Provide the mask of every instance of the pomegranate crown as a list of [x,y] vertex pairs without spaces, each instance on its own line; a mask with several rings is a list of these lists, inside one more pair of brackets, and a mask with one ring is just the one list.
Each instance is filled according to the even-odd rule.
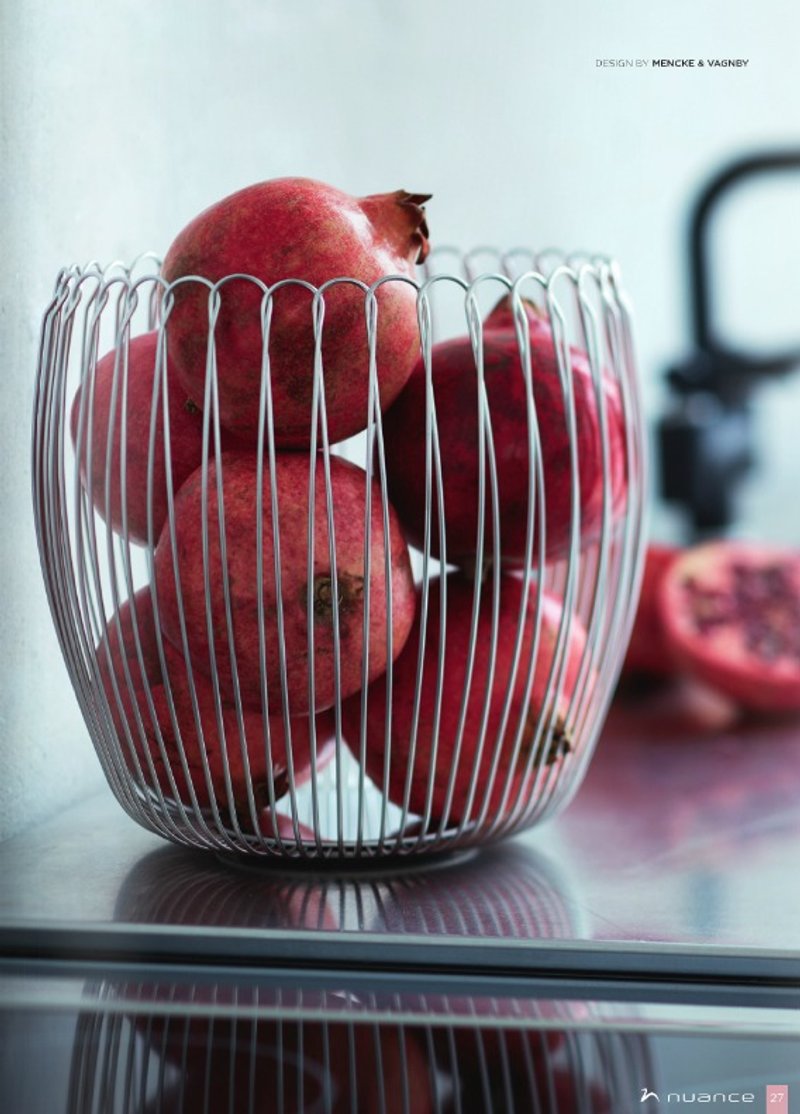
[[399,237],[407,238],[408,248],[407,255],[415,263],[420,264],[426,259],[429,252],[429,231],[426,219],[424,203],[431,199],[432,194],[414,193],[401,189],[391,193],[371,195],[360,199],[361,206],[368,214],[373,224],[384,231],[386,235],[394,241]]

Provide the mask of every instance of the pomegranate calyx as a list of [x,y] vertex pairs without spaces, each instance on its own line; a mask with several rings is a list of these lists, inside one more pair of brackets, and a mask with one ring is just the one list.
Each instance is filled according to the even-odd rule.
[[[572,749],[571,734],[567,729],[563,716],[558,715],[547,738],[540,739],[536,749],[535,756],[536,762],[541,761],[547,766],[551,766],[558,758],[570,753]],[[531,753],[536,734],[538,715],[532,707],[526,718],[526,734],[523,738],[520,753],[520,759],[527,761]]]
[[[356,606],[360,606],[363,597],[364,581],[363,577],[340,573],[338,579],[337,599],[339,612],[346,614]],[[333,614],[333,577],[322,575],[315,578],[313,586],[313,605],[315,617],[322,622],[332,622]]]
[[544,758],[545,765],[551,765],[559,758],[571,753],[572,749],[571,736],[562,717],[558,717],[550,736]]
[[398,238],[408,236],[408,246],[407,255],[414,263],[421,264],[427,258],[429,251],[429,231],[425,214],[424,203],[431,199],[432,194],[414,193],[401,189],[391,193],[370,195],[360,199],[361,207],[367,214],[375,227],[381,229],[391,242],[401,242]]

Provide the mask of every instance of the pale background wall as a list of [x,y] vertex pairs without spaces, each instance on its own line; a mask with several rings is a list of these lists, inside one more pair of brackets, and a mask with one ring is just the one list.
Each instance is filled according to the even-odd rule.
[[[100,784],[99,770],[66,677],[48,614],[36,555],[29,495],[29,424],[37,330],[58,266],[69,261],[129,259],[147,247],[162,250],[185,221],[207,203],[251,181],[284,174],[318,177],[358,194],[403,187],[431,191],[430,222],[439,242],[590,246],[618,255],[638,309],[639,345],[650,407],[658,402],[657,373],[684,348],[682,216],[687,193],[719,160],[748,147],[800,141],[800,83],[797,78],[798,7],[786,0],[670,0],[669,5],[630,0],[497,0],[491,5],[462,0],[159,0],[7,0],[2,12],[2,298],[0,446],[0,837],[48,814]],[[736,303],[753,332],[787,334],[798,319],[797,189],[744,205],[730,238]],[[767,471],[749,491],[743,529],[797,540],[796,479],[799,469],[800,382],[765,399],[761,419],[775,448]],[[748,69],[704,72],[598,70],[596,57],[748,56]],[[670,517],[658,514],[656,530],[670,532]]]

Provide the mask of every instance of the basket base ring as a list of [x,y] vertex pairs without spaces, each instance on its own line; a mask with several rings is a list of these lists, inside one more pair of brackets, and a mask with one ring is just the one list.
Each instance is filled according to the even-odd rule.
[[250,873],[311,878],[316,876],[327,881],[335,880],[360,879],[366,876],[385,878],[442,870],[463,865],[481,855],[480,846],[409,854],[393,854],[349,857],[316,855],[312,857],[245,855],[235,852],[215,851],[214,856],[220,863]]

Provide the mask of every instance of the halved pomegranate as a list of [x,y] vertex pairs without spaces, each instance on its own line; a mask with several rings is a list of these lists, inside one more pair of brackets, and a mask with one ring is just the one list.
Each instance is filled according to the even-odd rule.
[[665,641],[659,603],[659,592],[664,575],[679,551],[678,547],[656,544],[650,544],[647,550],[641,592],[635,620],[623,669],[624,674],[646,674],[651,676],[666,677],[674,675],[676,671],[669,646]]
[[665,575],[660,590],[660,605],[665,634],[676,658],[697,677],[734,698],[742,707],[770,711],[800,710],[800,551],[740,542],[720,541],[688,549],[673,562]]

